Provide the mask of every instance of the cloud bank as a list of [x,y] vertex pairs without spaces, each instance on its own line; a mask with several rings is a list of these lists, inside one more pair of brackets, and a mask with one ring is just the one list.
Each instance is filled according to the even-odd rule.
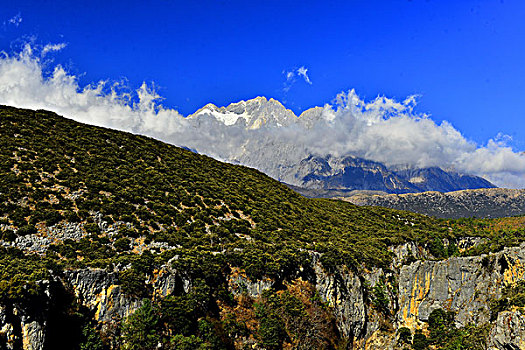
[[[304,112],[300,117],[296,117],[276,101],[259,100],[242,113],[266,101],[265,112],[287,117],[274,123],[270,118],[263,119],[257,128],[248,129],[245,119],[239,117],[233,125],[226,125],[217,118],[210,115],[184,117],[175,110],[164,107],[160,102],[160,97],[153,88],[144,83],[135,91],[131,91],[121,83],[103,81],[80,87],[76,77],[46,58],[50,53],[65,48],[64,44],[45,46],[37,50],[28,45],[20,52],[15,54],[0,53],[0,103],[25,108],[50,110],[81,122],[151,136],[176,145],[188,147],[217,158],[256,167],[277,178],[283,175],[283,169],[310,154],[354,155],[399,167],[419,167],[436,166],[485,177],[499,186],[525,189],[525,155],[514,151],[508,144],[508,136],[499,135],[482,146],[468,140],[448,122],[436,123],[429,117],[415,112],[416,98],[410,97],[400,102],[383,96],[371,101],[364,101],[352,90],[338,95],[331,103]],[[298,75],[308,82],[307,69],[302,73],[294,71],[291,79]],[[242,103],[235,108],[242,108]]]

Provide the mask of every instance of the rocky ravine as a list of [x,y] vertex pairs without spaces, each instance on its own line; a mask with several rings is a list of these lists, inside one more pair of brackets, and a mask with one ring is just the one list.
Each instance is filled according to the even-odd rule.
[[[351,348],[366,349],[394,349],[398,347],[396,331],[401,327],[426,330],[429,313],[439,308],[455,312],[455,322],[458,327],[472,323],[477,325],[490,324],[488,349],[525,349],[525,326],[523,310],[516,308],[491,316],[490,302],[501,296],[503,287],[525,279],[525,245],[507,248],[495,254],[471,257],[453,257],[446,260],[434,260],[422,249],[411,243],[392,248],[394,259],[390,269],[375,268],[358,272],[339,267],[333,274],[322,269],[317,252],[312,255],[312,277],[305,282],[315,286],[322,300],[329,304],[336,320],[339,332],[348,339]],[[0,310],[0,336],[2,349],[14,349],[18,348],[37,350],[50,348],[57,331],[54,327],[54,316],[57,312],[54,305],[64,297],[64,291],[71,291],[83,306],[92,312],[96,321],[109,331],[120,319],[134,312],[140,305],[140,301],[123,293],[115,273],[100,269],[82,269],[69,271],[51,281],[40,282],[46,291],[44,299],[37,305],[1,305]],[[146,282],[154,289],[154,299],[168,295],[175,289],[190,291],[193,284],[182,271],[173,270],[168,263]],[[252,281],[241,273],[229,278],[229,289],[237,299],[242,294],[256,300],[264,290],[273,286],[274,281],[267,279]],[[384,287],[388,302],[385,310],[381,311],[371,303],[371,291],[377,286]],[[479,240],[458,242],[459,247],[479,243]]]

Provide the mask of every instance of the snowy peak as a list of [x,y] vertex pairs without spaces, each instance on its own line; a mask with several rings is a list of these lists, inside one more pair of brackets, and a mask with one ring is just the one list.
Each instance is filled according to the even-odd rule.
[[233,103],[225,107],[218,107],[210,103],[200,109],[188,117],[190,118],[212,116],[218,121],[227,126],[233,125],[243,120],[247,129],[258,129],[263,126],[277,126],[277,127],[289,125],[296,121],[297,117],[292,111],[286,108],[278,101],[272,98],[268,99],[261,96],[250,100]]
[[217,121],[222,122],[225,126],[230,126],[236,123],[239,118],[247,119],[247,116],[227,111],[225,107],[218,107],[212,103],[208,103],[208,104],[198,110],[193,114],[187,117],[190,118],[197,118],[203,116],[211,116],[215,117]]

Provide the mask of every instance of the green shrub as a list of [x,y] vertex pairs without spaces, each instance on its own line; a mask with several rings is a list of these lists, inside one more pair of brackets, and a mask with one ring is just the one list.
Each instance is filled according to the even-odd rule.
[[119,279],[123,290],[126,294],[137,297],[146,297],[148,293],[145,283],[146,277],[144,273],[139,272],[134,269],[127,269],[119,273]]
[[119,252],[128,251],[130,250],[130,246],[131,242],[128,238],[124,237],[120,237],[122,238],[118,238],[113,244],[114,248]]
[[398,344],[412,344],[412,334],[409,328],[405,327],[400,327],[397,332],[398,338]]
[[122,324],[122,349],[129,350],[156,350],[160,340],[159,331],[159,320],[157,312],[149,300],[145,299],[142,306],[125,320]]
[[428,343],[427,337],[424,335],[420,329],[417,329],[414,334],[412,344],[412,348],[415,350],[423,350],[428,349],[429,344]]

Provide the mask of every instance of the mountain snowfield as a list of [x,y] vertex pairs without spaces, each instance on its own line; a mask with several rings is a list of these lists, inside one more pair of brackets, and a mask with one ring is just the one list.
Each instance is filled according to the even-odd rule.
[[[525,188],[525,154],[513,151],[504,135],[488,141],[486,145],[479,145],[467,139],[448,122],[436,123],[428,116],[414,111],[416,97],[410,97],[401,102],[385,97],[379,97],[371,101],[363,101],[354,90],[339,94],[331,103],[306,110],[298,116],[275,99],[260,97],[220,107],[208,104],[189,116],[183,116],[175,110],[163,106],[157,93],[145,84],[132,93],[121,84],[104,81],[80,87],[77,77],[69,73],[61,65],[54,65],[46,56],[51,51],[44,48],[39,51],[27,45],[22,52],[11,55],[5,54],[0,57],[0,104],[33,109],[45,109],[82,122],[150,136],[180,146],[186,147],[221,160],[256,168],[279,180],[296,185],[303,185],[303,179],[298,174],[298,167],[307,157],[338,159],[356,158],[380,163],[390,169],[421,169],[437,167],[450,171],[481,176],[500,187]],[[336,172],[344,169],[337,168],[330,170]]]

